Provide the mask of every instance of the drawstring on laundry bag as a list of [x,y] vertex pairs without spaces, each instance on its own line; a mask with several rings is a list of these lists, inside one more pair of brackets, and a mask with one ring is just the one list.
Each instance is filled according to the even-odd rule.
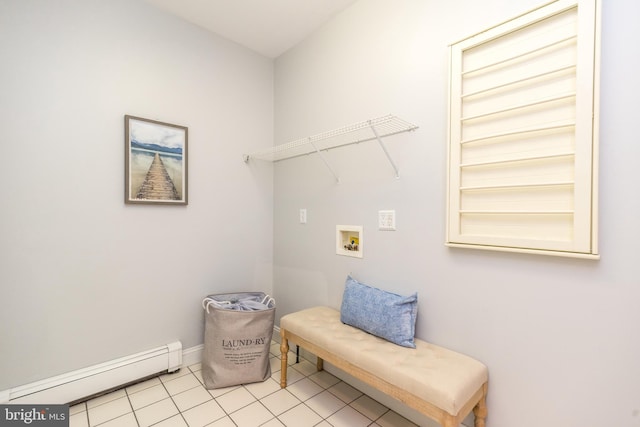
[[236,298],[232,298],[228,300],[217,300],[211,296],[204,298],[202,302],[203,307],[208,313],[210,312],[209,307],[212,305],[217,308],[230,310],[245,311],[249,311],[266,310],[272,308],[275,304],[275,300],[270,296],[265,294],[260,300],[260,296],[255,295]]

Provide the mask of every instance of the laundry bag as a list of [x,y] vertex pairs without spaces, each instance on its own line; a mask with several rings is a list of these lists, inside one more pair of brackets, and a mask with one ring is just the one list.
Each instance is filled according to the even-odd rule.
[[275,318],[275,300],[265,293],[257,292],[234,293],[209,295],[202,302],[205,314],[204,352],[202,362],[202,375],[206,389],[212,389],[263,381],[271,376],[269,354]]

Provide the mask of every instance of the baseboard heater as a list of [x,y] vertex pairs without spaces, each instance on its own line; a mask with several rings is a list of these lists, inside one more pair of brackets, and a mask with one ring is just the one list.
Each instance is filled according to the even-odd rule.
[[0,403],[33,404],[62,404],[78,402],[88,398],[163,372],[172,372],[178,370],[182,365],[182,343],[178,341],[163,346],[57,376],[0,392]]

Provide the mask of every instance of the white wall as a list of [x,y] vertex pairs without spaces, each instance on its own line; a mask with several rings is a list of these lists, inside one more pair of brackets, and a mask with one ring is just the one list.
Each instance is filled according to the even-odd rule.
[[[274,283],[279,315],[321,303],[339,308],[345,275],[350,272],[364,282],[400,293],[419,292],[417,336],[474,356],[488,365],[490,374],[488,426],[497,427],[561,426],[566,427],[640,426],[640,309],[640,265],[635,245],[640,236],[637,218],[640,206],[636,185],[640,145],[635,131],[640,61],[631,41],[640,39],[640,4],[634,0],[603,0],[602,72],[600,180],[600,261],[445,248],[445,219],[447,87],[447,45],[541,4],[539,0],[454,0],[361,0],[304,42],[275,61],[275,143],[280,143],[392,112],[420,126],[418,131],[389,138],[386,145],[401,171],[398,181],[375,142],[330,151],[326,156],[342,178],[338,185],[318,157],[308,156],[275,164]],[[335,228],[336,224],[363,225],[365,245],[363,260],[335,255]],[[397,232],[377,231],[377,210],[396,209]],[[308,209],[308,224],[298,224],[299,208]]]
[[[272,285],[272,173],[270,168],[244,165],[241,153],[273,145],[273,61],[173,17],[141,1],[27,0],[0,1],[0,88],[1,145],[0,190],[0,390],[151,348],[179,339],[185,348],[202,344],[203,320],[200,301],[206,294],[238,289],[271,291]],[[125,113],[189,127],[189,203],[188,207],[124,205],[124,117]]]

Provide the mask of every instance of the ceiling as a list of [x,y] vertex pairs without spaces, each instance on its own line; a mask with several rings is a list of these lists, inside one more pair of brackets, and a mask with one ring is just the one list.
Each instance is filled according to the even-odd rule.
[[358,0],[144,0],[153,5],[268,57],[275,58],[300,42],[326,22]]

